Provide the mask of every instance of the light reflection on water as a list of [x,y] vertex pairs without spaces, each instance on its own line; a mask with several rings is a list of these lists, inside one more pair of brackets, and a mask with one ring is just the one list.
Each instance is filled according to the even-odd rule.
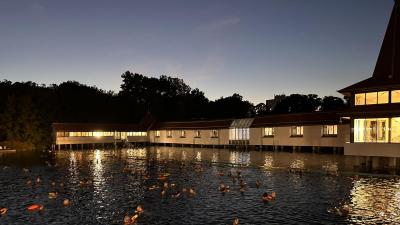
[[[276,152],[243,151],[220,149],[149,147],[150,148],[127,149],[119,151],[96,150],[80,151],[60,151],[55,155],[53,164],[58,167],[48,167],[44,162],[30,165],[23,165],[31,170],[30,174],[24,174],[17,162],[20,157],[2,158],[0,162],[0,186],[4,188],[0,193],[0,207],[8,207],[11,213],[5,217],[0,217],[0,224],[25,224],[33,220],[44,224],[57,221],[67,224],[121,224],[125,214],[132,214],[136,205],[141,204],[145,205],[146,212],[138,224],[230,224],[232,218],[238,216],[241,220],[241,224],[262,224],[266,221],[278,224],[292,223],[299,224],[309,224],[318,221],[328,224],[356,223],[361,224],[390,223],[400,223],[400,182],[398,178],[362,176],[356,178],[353,173],[362,159],[337,155],[328,155]],[[149,191],[148,186],[164,184],[157,178],[164,173],[170,173],[169,182],[174,182],[178,188],[194,187],[197,193],[196,198],[171,199],[171,195],[175,190],[171,189],[167,191],[167,196],[161,199],[159,191]],[[32,195],[32,187],[26,186],[26,180],[41,176],[43,180],[42,187],[34,189],[34,200],[45,204],[46,210],[43,214],[26,214],[20,199],[29,199]],[[62,197],[50,203],[47,196],[50,180],[56,178],[58,183],[65,178],[68,184],[64,189],[58,189]],[[238,180],[232,184],[232,179],[227,176],[228,172],[235,174],[237,170],[242,170],[242,178],[247,185],[245,194],[239,194]],[[260,203],[260,196],[265,192],[275,191],[278,197],[275,202],[267,204]],[[349,215],[338,215],[332,210],[346,203],[350,206]],[[222,183],[232,186],[232,191],[223,196],[218,192],[217,187]],[[69,209],[60,207],[60,201],[64,198],[70,198],[73,203]],[[79,187],[79,182],[85,179],[93,181],[93,186]],[[308,172],[302,174],[289,172],[291,168],[301,169]],[[328,171],[339,171],[335,176],[326,175]],[[262,188],[255,188],[256,179],[262,183]],[[200,172],[195,170],[200,164],[202,168]],[[7,164],[7,169],[1,169]]]
[[354,181],[354,185],[350,193],[350,221],[356,223],[373,223],[377,221],[377,219],[389,223],[400,223],[400,185],[398,179],[380,179],[374,178],[366,179],[362,178]]

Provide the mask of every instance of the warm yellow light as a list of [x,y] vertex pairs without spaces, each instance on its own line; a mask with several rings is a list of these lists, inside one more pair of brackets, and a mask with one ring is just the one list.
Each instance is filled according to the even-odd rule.
[[93,132],[93,136],[96,137],[101,137],[103,134],[103,132]]

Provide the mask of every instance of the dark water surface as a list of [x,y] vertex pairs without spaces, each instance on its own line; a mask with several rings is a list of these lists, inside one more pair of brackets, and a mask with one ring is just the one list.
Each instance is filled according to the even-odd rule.
[[[8,213],[0,217],[0,224],[123,224],[124,215],[133,215],[136,207],[140,203],[146,210],[139,218],[137,224],[232,224],[232,219],[236,217],[240,219],[240,224],[353,224],[400,223],[400,179],[392,176],[361,176],[355,180],[354,167],[358,159],[354,157],[346,157],[342,155],[251,151],[247,152],[219,149],[150,147],[138,149],[65,151],[60,151],[54,154],[32,152],[0,153],[0,207],[8,208]],[[236,175],[236,171],[241,171],[242,178],[247,185],[246,191],[242,194],[239,190],[239,181],[234,183],[228,173]],[[164,197],[159,194],[164,183],[158,177],[169,172],[168,182],[176,185],[168,188]],[[177,199],[170,197],[178,190],[193,187],[197,194],[193,198],[184,193]],[[263,203],[261,197],[263,193],[276,191],[277,197],[275,201]],[[32,213],[25,208],[31,203],[44,204],[44,211]],[[335,209],[346,203],[350,206],[350,214],[340,216]],[[217,190],[221,183],[232,186],[230,192],[222,194]],[[58,192],[57,199],[48,199],[48,193],[54,191]],[[65,198],[71,199],[71,204],[67,207],[62,206]],[[154,190],[147,189],[153,185],[159,185],[160,189]],[[84,180],[93,183],[84,186],[79,183]],[[256,180],[262,181],[261,188],[256,187]],[[303,173],[290,172],[289,168],[295,171],[303,170]],[[41,178],[42,183],[36,183],[37,176]],[[333,174],[339,175],[326,175],[326,170]]]

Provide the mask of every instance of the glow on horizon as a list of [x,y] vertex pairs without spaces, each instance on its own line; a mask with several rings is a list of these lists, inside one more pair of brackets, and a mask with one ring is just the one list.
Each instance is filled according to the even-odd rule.
[[0,28],[2,32],[0,43],[0,78],[15,81],[31,81],[48,84],[71,80],[75,80],[107,90],[119,91],[121,80],[120,75],[127,70],[150,76],[166,75],[181,78],[193,88],[200,88],[211,100],[224,96],[229,96],[236,92],[254,103],[264,102],[275,94],[310,93],[341,96],[335,91],[368,77],[372,74],[393,4],[393,0],[345,0],[329,1],[311,0],[303,1],[261,0],[250,3],[243,1],[184,1],[174,0],[153,2],[122,1],[118,3],[91,1],[57,1],[45,0],[40,2],[24,1],[1,1],[0,6]]

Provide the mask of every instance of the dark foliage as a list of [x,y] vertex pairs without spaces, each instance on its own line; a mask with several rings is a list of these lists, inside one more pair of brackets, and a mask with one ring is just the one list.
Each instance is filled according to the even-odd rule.
[[273,113],[308,112],[318,110],[335,110],[345,107],[342,99],[329,96],[322,99],[315,95],[292,95],[283,97],[271,112],[263,102],[255,106],[238,94],[211,101],[198,89],[193,89],[181,79],[163,75],[158,78],[150,77],[128,71],[122,74],[121,91],[117,93],[102,90],[94,86],[89,86],[73,81],[64,82],[58,85],[54,84],[49,86],[39,85],[33,82],[12,82],[5,80],[0,82],[0,144],[24,149],[45,148],[52,143],[51,128],[51,122],[88,122],[111,123],[138,123],[148,111],[158,120],[165,121],[172,121],[203,119],[238,118]]

